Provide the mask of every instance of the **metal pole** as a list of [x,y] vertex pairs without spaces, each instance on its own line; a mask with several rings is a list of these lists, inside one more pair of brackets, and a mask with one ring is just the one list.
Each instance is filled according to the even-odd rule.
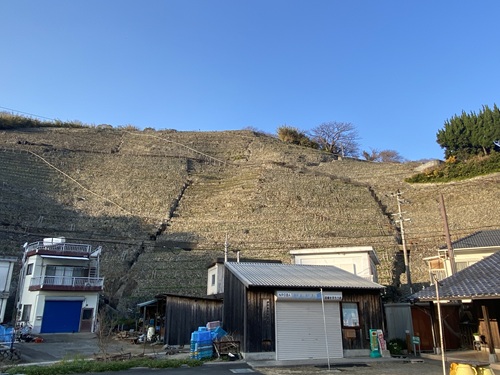
[[438,317],[440,336],[440,346],[442,362],[443,375],[446,375],[446,366],[445,361],[444,346],[443,335],[442,320],[440,303],[439,290],[439,282],[436,275],[434,273],[433,275],[435,285],[437,304],[438,313]]
[[324,289],[320,288],[321,298],[323,315],[324,325],[325,336],[326,350],[327,356],[328,370],[330,370],[330,364],[329,347],[328,342],[327,327],[325,310],[324,301],[323,290]]
[[228,236],[226,232],[225,244],[224,249],[224,262],[227,263],[228,259]]

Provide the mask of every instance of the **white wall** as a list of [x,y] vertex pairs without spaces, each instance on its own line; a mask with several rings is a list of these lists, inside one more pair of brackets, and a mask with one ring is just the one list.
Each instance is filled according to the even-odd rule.
[[289,253],[292,255],[294,264],[310,265],[322,265],[335,266],[359,276],[378,283],[378,278],[375,264],[372,258],[374,255],[372,247],[350,247],[348,248],[334,248],[293,250]]
[[13,258],[0,258],[0,322],[4,321],[7,302],[9,297],[13,271],[14,266],[17,259]]
[[207,295],[213,295],[223,293],[224,285],[224,265],[220,263],[217,263],[208,269],[207,286]]

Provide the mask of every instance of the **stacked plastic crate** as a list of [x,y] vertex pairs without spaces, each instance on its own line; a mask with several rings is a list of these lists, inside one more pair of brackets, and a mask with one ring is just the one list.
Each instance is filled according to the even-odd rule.
[[191,339],[190,358],[194,359],[198,359],[211,358],[213,355],[213,349],[211,332],[205,327],[199,327],[197,331],[192,332]]

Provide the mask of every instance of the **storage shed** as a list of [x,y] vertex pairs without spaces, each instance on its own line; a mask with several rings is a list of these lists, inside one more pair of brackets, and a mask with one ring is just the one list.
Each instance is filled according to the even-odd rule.
[[370,355],[369,329],[383,329],[383,313],[381,299],[382,286],[334,266],[320,266],[254,263],[226,263],[223,315],[224,329],[233,335],[234,340],[240,341],[240,348],[244,358],[253,358],[281,360],[338,358]]
[[155,296],[159,306],[159,311],[165,311],[163,316],[165,328],[163,334],[163,343],[170,345],[190,345],[191,333],[196,330],[201,326],[205,326],[208,322],[215,321],[220,321],[222,317],[222,299],[184,296],[172,294],[163,294]]

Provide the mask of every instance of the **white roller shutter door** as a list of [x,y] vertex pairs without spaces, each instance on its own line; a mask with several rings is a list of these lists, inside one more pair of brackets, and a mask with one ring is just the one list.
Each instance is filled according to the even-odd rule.
[[[319,359],[334,358],[343,358],[343,353],[339,302],[324,302],[326,325],[326,332],[327,336],[325,339],[325,327],[323,315],[323,310],[321,301],[309,301],[305,302],[289,301],[278,301],[276,305],[276,336],[277,340],[276,351],[276,360]],[[326,341],[328,341],[328,356],[327,354]]]

